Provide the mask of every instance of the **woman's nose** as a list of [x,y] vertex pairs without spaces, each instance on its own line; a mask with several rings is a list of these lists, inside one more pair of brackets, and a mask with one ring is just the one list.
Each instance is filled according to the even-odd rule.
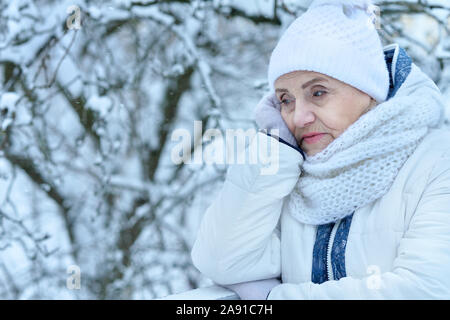
[[296,102],[293,119],[293,122],[296,127],[304,127],[314,122],[315,118],[315,114],[311,111],[307,105],[301,103],[297,100]]

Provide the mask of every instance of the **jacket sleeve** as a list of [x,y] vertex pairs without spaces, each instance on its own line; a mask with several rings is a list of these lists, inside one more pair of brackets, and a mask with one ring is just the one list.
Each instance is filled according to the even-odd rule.
[[[252,139],[247,149],[249,156],[257,161],[248,161],[244,164],[231,164],[228,168],[225,181],[221,190],[206,211],[202,219],[198,233],[191,252],[191,256],[194,266],[206,276],[218,284],[233,284],[241,282],[279,277],[281,273],[280,248],[280,236],[276,229],[281,213],[284,198],[291,192],[300,175],[300,167],[304,159],[301,152],[284,143],[280,143],[279,139],[259,131]],[[256,153],[264,153],[265,146],[270,145],[270,161],[264,161]]]
[[328,281],[321,284],[317,284],[310,282],[297,284],[283,283],[273,288],[267,299],[425,299],[450,299],[450,155],[449,151],[441,159],[437,161],[429,177],[427,186],[423,193],[407,230],[400,241],[393,267],[390,271],[377,274],[371,274],[363,278],[344,277],[336,281]]

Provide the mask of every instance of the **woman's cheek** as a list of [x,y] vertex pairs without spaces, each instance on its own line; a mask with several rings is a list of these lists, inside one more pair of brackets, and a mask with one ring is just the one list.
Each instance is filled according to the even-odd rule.
[[300,144],[300,143],[302,139],[302,133],[300,128],[295,128],[294,136],[298,143]]
[[348,126],[348,115],[336,112],[327,112],[329,113],[322,114],[320,117],[323,124],[334,137],[335,138],[343,132]]
[[280,112],[283,119],[287,124],[288,122],[288,116],[286,111],[283,107]]
[[295,128],[293,124],[293,120],[292,122],[290,118],[292,116],[286,112],[287,111],[281,110],[281,115],[283,119],[291,133],[294,133],[295,129]]

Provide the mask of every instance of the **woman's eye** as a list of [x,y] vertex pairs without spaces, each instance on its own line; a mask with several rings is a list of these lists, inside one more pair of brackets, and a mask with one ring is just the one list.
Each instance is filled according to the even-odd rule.
[[317,90],[319,91],[315,91],[313,94],[313,96],[318,97],[320,97],[324,95],[325,93],[326,95],[326,91],[322,90]]
[[281,105],[287,105],[292,101],[289,99],[281,99],[280,102]]

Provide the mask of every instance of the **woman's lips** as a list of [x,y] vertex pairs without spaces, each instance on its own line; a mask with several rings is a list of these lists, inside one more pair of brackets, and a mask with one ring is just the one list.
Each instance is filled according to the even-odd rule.
[[313,135],[315,136],[307,137],[303,138],[303,139],[307,144],[311,144],[315,143],[321,139],[325,134],[326,133],[320,133],[322,134]]

